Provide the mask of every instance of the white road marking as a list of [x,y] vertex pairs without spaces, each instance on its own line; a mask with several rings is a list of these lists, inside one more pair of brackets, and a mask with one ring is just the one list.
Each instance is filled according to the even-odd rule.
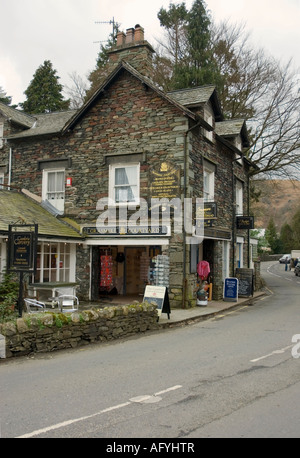
[[181,384],[176,386],[168,388],[153,395],[144,395],[132,398],[127,402],[114,406],[104,409],[98,412],[91,415],[85,416],[78,418],[69,420],[34,431],[17,437],[18,438],[29,438],[43,434],[53,430],[63,428],[71,425],[78,422],[90,419],[97,416],[116,410],[123,408],[128,406],[134,402],[143,403],[147,403],[158,402],[163,399],[158,397],[159,394],[162,394],[182,388]]
[[269,354],[263,356],[256,359],[251,360],[250,362],[254,363],[267,358],[274,355],[278,354],[282,354],[289,349],[293,347],[294,346],[289,346],[280,350],[276,350]]

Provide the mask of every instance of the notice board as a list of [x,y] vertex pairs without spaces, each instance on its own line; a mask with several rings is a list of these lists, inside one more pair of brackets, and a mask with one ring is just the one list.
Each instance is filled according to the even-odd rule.
[[168,293],[168,289],[165,287],[147,285],[149,286],[146,286],[143,300],[144,302],[146,301],[150,303],[154,303],[153,302],[157,305],[158,317],[161,316],[161,313],[167,313],[168,315],[168,319],[170,319],[170,313],[171,313],[169,300]]
[[237,278],[225,278],[224,283],[224,287],[223,300],[229,302],[238,302],[238,288],[239,282]]
[[248,297],[253,296],[254,292],[254,269],[239,268],[237,269],[236,270],[236,277],[238,278],[239,282],[239,297]]

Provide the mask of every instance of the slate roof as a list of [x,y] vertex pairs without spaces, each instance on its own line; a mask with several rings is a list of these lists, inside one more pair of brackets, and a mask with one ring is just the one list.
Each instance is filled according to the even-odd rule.
[[126,70],[138,79],[145,85],[147,86],[174,106],[174,105],[182,112],[187,116],[196,121],[202,121],[204,127],[209,129],[209,125],[203,120],[197,118],[199,117],[194,113],[186,106],[182,104],[173,97],[166,93],[160,90],[149,78],[145,76],[140,73],[126,61],[122,60],[114,70],[110,74],[101,86],[96,90],[85,104],[80,108],[63,128],[63,133],[73,128],[78,121],[93,104],[104,92],[105,88],[111,84],[111,83],[117,76],[121,71]]
[[211,102],[215,112],[215,118],[220,120],[224,119],[223,118],[222,112],[219,100],[217,94],[215,86],[211,85],[207,85],[194,88],[177,90],[168,92],[168,96],[182,105],[190,109],[198,107],[206,104],[210,101]]
[[30,128],[34,125],[35,121],[35,117],[32,116],[27,114],[26,113],[8,106],[0,102],[0,113],[2,113],[5,117],[9,119],[14,123],[19,125],[25,128]]
[[25,224],[38,224],[38,230],[39,236],[54,237],[68,239],[79,239],[81,238],[80,234],[61,219],[56,218],[52,215],[38,203],[26,196],[21,192],[14,191],[0,190],[0,233],[7,233],[9,224],[13,224],[21,221]]
[[35,114],[35,121],[31,128],[23,131],[9,136],[8,139],[10,140],[33,137],[43,135],[56,134],[61,132],[64,126],[69,120],[76,112],[75,110],[70,110],[68,111],[56,112],[44,114]]
[[234,119],[232,120],[228,120],[221,122],[216,123],[215,128],[215,130],[216,134],[224,138],[230,138],[238,135],[242,135],[241,136],[244,148],[249,146],[249,139],[245,120],[241,119]]

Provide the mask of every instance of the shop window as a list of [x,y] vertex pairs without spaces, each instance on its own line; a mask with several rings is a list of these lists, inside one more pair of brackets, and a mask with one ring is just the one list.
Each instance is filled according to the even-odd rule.
[[204,201],[206,202],[210,202],[214,201],[214,197],[215,177],[215,165],[207,161],[204,161],[204,174],[203,178],[204,186],[203,192],[204,196]]
[[59,170],[43,170],[43,199],[49,202],[58,210],[62,212],[64,211],[65,191],[65,172],[64,168]]
[[71,266],[75,266],[75,250],[72,245],[65,243],[45,243],[38,244],[37,263],[37,270],[33,280],[34,283],[64,282],[75,282],[75,274]]
[[117,204],[135,203],[138,204],[139,202],[139,181],[140,169],[139,164],[122,165],[118,164],[118,165],[110,165],[109,186],[109,196],[111,200]]

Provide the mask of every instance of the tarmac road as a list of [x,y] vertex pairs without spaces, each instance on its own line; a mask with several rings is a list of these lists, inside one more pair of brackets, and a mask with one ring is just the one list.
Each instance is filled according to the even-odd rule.
[[197,438],[216,437],[299,437],[300,414],[299,403],[300,375],[299,366],[300,360],[291,354],[296,345],[292,341],[293,336],[300,334],[299,305],[299,285],[292,272],[285,273],[280,265],[264,264],[263,274],[267,282],[268,295],[260,298],[252,306],[245,305],[232,310],[226,314],[187,326],[164,330],[104,345],[94,345],[83,349],[0,362],[0,417],[2,437],[55,438],[105,438],[113,440],[120,438],[167,438],[193,441]]

